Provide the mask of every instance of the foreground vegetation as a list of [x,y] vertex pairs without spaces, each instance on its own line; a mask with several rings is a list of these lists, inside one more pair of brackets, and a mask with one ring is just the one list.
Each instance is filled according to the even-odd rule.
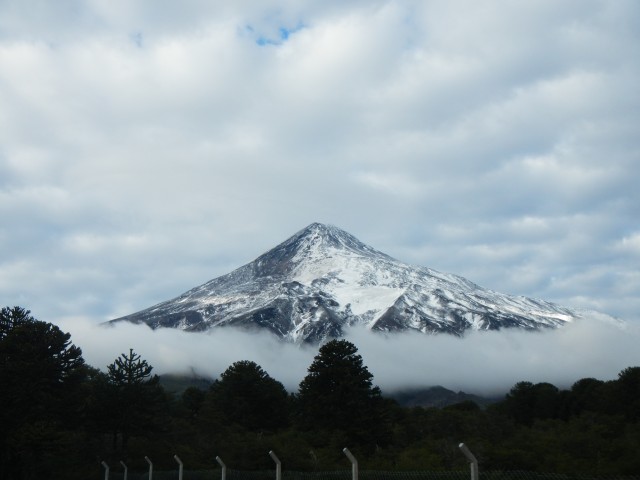
[[456,445],[462,441],[471,447],[483,470],[525,470],[541,472],[636,475],[640,466],[640,367],[625,368],[616,380],[606,382],[590,378],[579,380],[567,391],[546,383],[519,382],[503,400],[485,409],[469,401],[443,408],[405,408],[382,396],[353,344],[337,339],[322,346],[295,394],[288,394],[282,385],[254,362],[240,360],[232,365],[206,390],[191,387],[179,395],[167,394],[152,371],[152,367],[133,350],[122,354],[102,372],[85,364],[80,348],[71,343],[70,336],[49,323],[38,321],[21,307],[3,308],[0,315],[0,479],[99,478],[101,459],[115,465],[122,460],[133,470],[146,470],[145,454],[154,460],[154,469],[175,469],[174,453],[191,469],[212,469],[218,454],[231,469],[246,470],[272,469],[273,463],[266,453],[274,449],[286,470],[310,471],[348,469],[342,448],[348,446],[365,470],[443,470],[464,468],[465,462]]

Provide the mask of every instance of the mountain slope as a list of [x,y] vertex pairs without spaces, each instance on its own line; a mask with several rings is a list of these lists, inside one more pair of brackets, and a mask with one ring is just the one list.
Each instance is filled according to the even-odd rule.
[[428,333],[446,333],[461,335],[468,329],[491,330],[512,327],[527,329],[554,328],[581,317],[576,311],[543,301],[497,293],[478,286],[462,277],[402,263],[364,244],[348,233],[336,227],[314,223],[253,261],[226,275],[216,278],[173,299],[110,322],[126,321],[147,324],[153,328],[166,327],[197,331],[227,326],[267,330],[287,341],[313,343],[342,335],[346,326],[361,325],[374,331],[389,332],[412,330]]

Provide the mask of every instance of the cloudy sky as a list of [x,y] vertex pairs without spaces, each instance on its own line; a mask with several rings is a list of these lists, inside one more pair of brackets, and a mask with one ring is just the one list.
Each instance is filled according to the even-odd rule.
[[334,224],[399,260],[461,275],[487,288],[604,312],[640,324],[640,4],[634,0],[438,1],[253,1],[64,0],[58,1],[0,0],[0,297],[2,304],[26,306],[39,319],[55,322],[82,320],[96,323],[146,308],[249,262],[313,221]]

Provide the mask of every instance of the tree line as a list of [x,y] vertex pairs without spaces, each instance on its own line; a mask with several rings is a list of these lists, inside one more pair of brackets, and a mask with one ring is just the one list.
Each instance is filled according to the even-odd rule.
[[144,455],[154,459],[154,469],[175,469],[174,453],[191,469],[214,469],[216,454],[231,468],[241,470],[267,470],[274,465],[265,453],[274,449],[286,469],[303,471],[347,469],[341,448],[348,447],[366,470],[461,470],[466,464],[456,446],[462,441],[471,447],[484,470],[523,470],[562,473],[636,475],[640,466],[640,367],[627,367],[611,382],[586,377],[564,391],[548,383],[517,382],[503,400],[483,409],[470,400],[443,408],[403,407],[383,395],[353,344],[345,340],[333,340],[321,346],[297,392],[289,393],[257,363],[241,359],[228,367],[208,389],[188,388],[178,396],[165,391],[149,363],[133,350],[123,353],[102,371],[86,364],[80,348],[72,344],[70,335],[54,325],[36,319],[22,307],[4,307],[0,312],[0,479],[99,478],[102,459],[116,465],[121,459],[133,470],[145,471]]

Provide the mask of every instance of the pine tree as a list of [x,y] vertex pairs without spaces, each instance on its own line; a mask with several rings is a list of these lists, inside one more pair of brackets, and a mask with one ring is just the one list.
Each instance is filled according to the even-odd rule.
[[368,370],[353,344],[345,340],[332,340],[321,347],[318,354],[308,369],[308,374],[300,384],[297,398],[298,404],[298,423],[304,429],[317,429],[344,433],[347,440],[363,444],[381,444],[387,441],[387,423],[384,417],[384,405],[379,388],[372,383],[373,376]]
[[126,453],[129,440],[133,435],[147,436],[159,430],[166,405],[164,392],[159,383],[158,375],[151,375],[153,367],[130,348],[129,354],[122,354],[111,364],[107,366],[107,373],[102,412],[103,425],[110,425],[113,436],[113,450]]
[[620,405],[621,409],[630,421],[636,421],[640,420],[640,367],[635,366],[633,367],[627,367],[618,374],[617,387],[620,398]]
[[212,385],[210,392],[210,401],[213,408],[218,410],[223,416],[227,424],[233,423],[254,431],[266,430],[271,431],[287,426],[289,404],[288,395],[283,385],[271,377],[258,365],[254,362],[245,360],[234,363],[221,374],[221,378]]
[[131,349],[128,355],[123,354],[107,367],[109,380],[112,384],[120,386],[142,384],[151,380],[151,373],[153,369],[150,365]]
[[55,325],[37,320],[26,310],[20,307],[4,307],[0,313],[0,479],[9,478],[34,477],[52,474],[58,467],[53,464],[55,453],[63,448],[63,439],[68,438],[69,429],[78,426],[77,412],[82,401],[80,388],[87,375],[87,369],[80,349],[71,343],[70,334],[63,332]]

